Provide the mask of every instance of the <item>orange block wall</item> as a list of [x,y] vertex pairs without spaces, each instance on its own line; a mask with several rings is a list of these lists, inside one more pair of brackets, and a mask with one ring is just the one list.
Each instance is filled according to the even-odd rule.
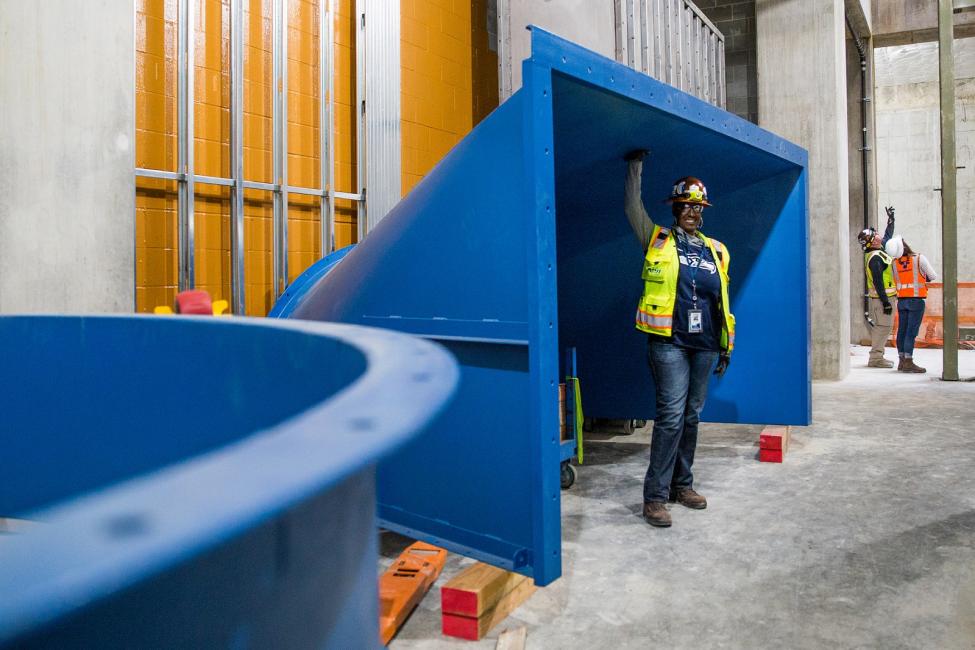
[[486,0],[401,0],[401,64],[402,189],[405,196],[437,162],[498,104],[497,79],[497,55],[489,49],[486,25]]
[[[402,184],[404,195],[478,122],[497,106],[497,56],[487,44],[486,0],[401,0],[402,53]],[[175,171],[177,162],[177,107],[176,102],[177,0],[137,0],[136,153],[138,167]],[[194,21],[195,44],[194,123],[195,173],[228,178],[230,129],[229,0],[201,0]],[[320,146],[319,0],[288,0],[288,183],[293,186],[319,188]],[[177,183],[138,177],[136,209],[137,311],[173,303],[178,281],[177,224]],[[244,86],[244,175],[247,180],[273,183],[272,138],[272,41],[270,0],[245,1]],[[355,75],[354,0],[337,0],[334,27],[334,128],[335,190],[356,192]],[[197,287],[208,290],[215,299],[230,299],[230,255],[229,188],[197,183],[195,202],[195,259]],[[264,316],[273,304],[272,205],[270,192],[245,190],[244,222],[246,314]],[[320,257],[319,210],[316,197],[289,194],[289,282]],[[357,230],[354,201],[336,202],[336,248],[355,243]]]
[[[137,167],[177,171],[177,106],[177,0],[137,0],[136,147]],[[229,0],[201,0],[194,22],[195,45],[194,122],[195,173],[228,178],[230,129]],[[319,1],[315,0],[288,0],[288,184],[319,189],[320,147]],[[149,312],[157,305],[172,305],[177,290],[178,276],[176,182],[138,178],[137,183],[136,287],[137,311]],[[244,9],[244,178],[253,181],[273,183],[272,134],[273,49],[270,0],[247,0]],[[209,291],[215,299],[230,299],[230,257],[229,188],[197,183],[195,202],[195,247],[196,287]],[[336,190],[355,192],[355,132],[352,109],[354,101],[354,0],[336,2],[335,33],[335,130]],[[273,304],[272,205],[270,192],[245,190],[244,224],[246,314],[264,316]],[[288,216],[289,282],[320,257],[320,214],[316,197],[290,194]],[[336,213],[336,247],[343,247],[355,242],[356,216],[353,202],[338,202]]]

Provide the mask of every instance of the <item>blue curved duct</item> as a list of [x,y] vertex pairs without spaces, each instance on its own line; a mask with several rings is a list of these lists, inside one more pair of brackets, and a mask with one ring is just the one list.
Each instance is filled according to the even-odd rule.
[[0,535],[0,647],[91,648],[377,647],[378,610],[375,465],[419,433],[449,400],[458,379],[456,364],[439,346],[393,332],[340,324],[194,317],[0,317],[0,450],[0,516],[34,521],[22,534]]
[[736,352],[726,377],[713,380],[704,419],[712,421],[803,425],[810,421],[806,151],[779,137],[685,93],[535,28],[532,32],[532,57],[523,63],[523,87],[464,138],[343,261],[289,300],[290,318],[370,324],[442,342],[461,363],[459,395],[423,436],[379,468],[379,515],[384,526],[533,577],[542,586],[561,575],[558,388],[564,349],[576,347],[586,415],[618,418],[653,418],[653,388],[645,359],[646,337],[633,328],[643,254],[623,213],[624,153],[638,147],[653,151],[644,171],[644,200],[660,224],[670,224],[669,210],[662,202],[675,178],[691,174],[705,179],[715,206],[708,211],[704,231],[726,243],[731,250],[731,298],[739,326]]

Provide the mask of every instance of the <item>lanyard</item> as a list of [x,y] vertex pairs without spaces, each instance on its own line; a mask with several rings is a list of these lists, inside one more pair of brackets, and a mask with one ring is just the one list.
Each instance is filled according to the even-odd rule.
[[[687,263],[689,276],[691,281],[692,291],[692,296],[693,308],[696,309],[698,298],[696,288],[696,276],[701,264],[704,260],[704,251],[706,247],[702,242],[701,253],[698,258],[698,265],[694,266],[691,262],[690,251],[690,242],[681,242],[681,237],[675,233],[676,241],[679,253],[683,253]],[[685,244],[681,251],[681,243]]]

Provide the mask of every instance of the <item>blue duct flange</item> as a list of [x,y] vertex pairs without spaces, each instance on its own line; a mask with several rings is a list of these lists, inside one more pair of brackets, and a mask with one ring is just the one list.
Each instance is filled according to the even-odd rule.
[[0,536],[0,646],[69,648],[118,647],[378,647],[378,602],[374,465],[415,437],[448,402],[458,381],[456,363],[437,345],[390,331],[338,324],[202,317],[36,317],[0,317],[0,450],[0,515],[37,521],[22,534]]

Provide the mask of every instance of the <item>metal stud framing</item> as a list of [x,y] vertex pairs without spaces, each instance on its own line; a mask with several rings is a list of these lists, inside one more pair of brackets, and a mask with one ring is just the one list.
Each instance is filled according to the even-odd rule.
[[[364,126],[366,105],[364,71],[365,73],[365,29],[366,17],[364,0],[355,0],[356,24],[357,28],[355,40],[356,46],[355,118],[356,132],[356,175],[357,191],[360,196],[365,197],[366,168],[365,159],[365,130]],[[357,216],[358,242],[365,237],[367,230],[364,201],[358,201],[357,206]]]
[[192,32],[194,7],[191,0],[178,0],[178,96],[183,99],[178,103],[178,171],[182,176],[178,189],[178,233],[179,265],[178,286],[180,291],[195,288],[194,262],[195,190],[194,159],[194,113],[193,109],[194,95],[194,40]]
[[198,175],[194,170],[193,148],[194,134],[194,17],[200,0],[177,0],[178,16],[177,140],[178,160],[176,171],[136,168],[135,176],[176,181],[178,192],[178,242],[179,256],[178,287],[180,291],[195,288],[194,206],[195,184],[202,183],[229,187],[231,191],[231,303],[234,314],[245,313],[245,288],[244,191],[248,189],[271,192],[274,209],[273,226],[273,283],[275,297],[283,292],[288,282],[288,193],[320,197],[321,220],[320,247],[322,257],[336,250],[335,199],[356,201],[360,240],[365,234],[364,64],[364,1],[357,0],[356,68],[357,191],[341,192],[334,187],[335,154],[331,136],[334,132],[334,57],[333,53],[336,0],[320,0],[319,44],[320,48],[320,188],[294,187],[288,183],[288,48],[287,0],[272,0],[273,41],[272,140],[273,179],[271,183],[249,181],[244,178],[243,82],[245,25],[242,0],[230,0],[230,74],[231,78],[229,178]]
[[231,192],[231,270],[232,312],[238,314],[244,314],[246,305],[244,272],[245,264],[244,227],[243,145],[243,17],[242,0],[231,0],[231,26],[230,30],[231,46],[231,94],[230,175],[234,182]]
[[334,130],[333,120],[334,110],[334,76],[332,72],[334,30],[333,0],[321,0],[319,32],[320,36],[320,87],[322,95],[320,103],[320,183],[324,193],[320,208],[320,248],[323,257],[335,250],[335,204],[331,193],[334,174],[334,149],[330,135]]
[[286,0],[273,0],[272,12],[273,48],[273,95],[274,99],[272,112],[273,152],[273,171],[274,183],[279,189],[273,195],[273,256],[274,266],[273,283],[275,296],[279,296],[286,288],[288,276],[287,243],[288,203],[288,174],[287,170],[288,148],[287,88],[288,76],[287,49],[287,16],[284,5]]

